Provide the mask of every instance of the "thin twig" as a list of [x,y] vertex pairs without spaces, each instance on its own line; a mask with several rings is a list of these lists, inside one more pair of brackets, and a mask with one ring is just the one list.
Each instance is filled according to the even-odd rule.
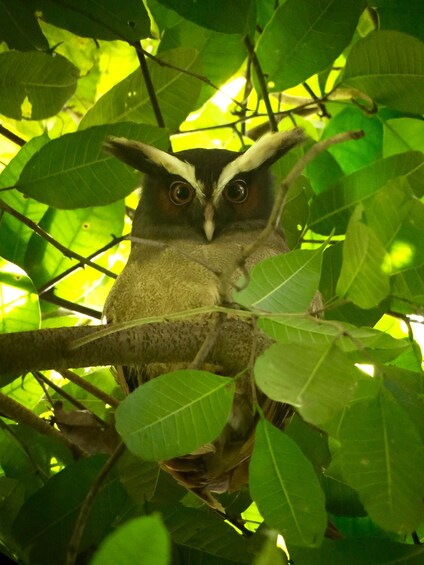
[[[93,417],[101,426],[105,426],[106,424],[102,419],[95,414],[90,411],[85,405],[78,400],[74,398],[60,387],[54,383],[39,371],[33,371],[32,373],[36,380],[49,387],[54,391],[61,396],[71,404],[80,410],[90,412]],[[54,402],[50,399],[51,406],[54,407]]]
[[109,473],[123,453],[125,449],[125,445],[121,442],[116,448],[98,474],[86,496],[81,506],[68,547],[65,562],[66,565],[74,565],[76,562],[82,537],[93,505],[96,497],[107,477]]
[[108,405],[115,408],[119,405],[119,400],[111,396],[88,381],[82,378],[72,371],[70,370],[60,371],[60,373],[62,376],[88,392]]
[[0,209],[2,209],[20,221],[34,231],[38,235],[47,241],[57,249],[62,252],[64,256],[77,260],[84,265],[89,266],[103,273],[110,277],[115,277],[115,274],[109,270],[85,258],[61,244],[37,224],[10,206],[0,199]]
[[133,45],[136,49],[142,51],[145,56],[150,59],[156,62],[160,66],[172,69],[188,76],[195,78],[209,86],[218,92],[224,95],[236,105],[242,108],[242,103],[233,98],[220,89],[221,88],[213,83],[205,76],[183,68],[181,68],[168,62],[163,60],[159,57],[152,54],[147,51],[143,50],[142,47]]
[[[84,263],[80,261],[65,271],[61,273],[52,279],[51,279],[37,289],[38,294],[40,295],[46,292],[62,281],[77,270],[84,267]],[[127,236],[122,236],[118,237],[112,236],[113,238],[111,241],[101,248],[89,255],[84,259],[91,261],[97,258],[107,251],[127,238]],[[115,279],[119,276],[111,272],[111,277]]]
[[11,435],[14,440],[20,447],[27,457],[30,462],[34,466],[35,472],[40,478],[43,483],[45,483],[49,480],[49,475],[39,466],[37,462],[34,458],[30,450],[14,430],[12,426],[7,425],[0,417],[0,428]]
[[26,141],[15,134],[2,125],[0,125],[0,134],[14,143],[19,146],[22,147],[26,144]]
[[270,123],[271,131],[275,132],[278,131],[278,127],[276,119],[272,109],[266,84],[264,75],[261,68],[260,64],[255,52],[254,47],[250,40],[249,36],[246,35],[244,39],[245,44],[249,55],[249,57],[252,62],[259,84],[267,112],[269,121]]
[[321,113],[321,117],[329,118],[331,117],[327,110],[325,105],[321,102],[319,101],[319,97],[317,96],[307,82],[302,83],[302,84],[305,89],[310,95],[313,99],[313,100],[317,102],[317,105]]
[[71,442],[52,426],[19,403],[13,399],[0,392],[0,412],[7,418],[28,426],[45,435],[52,437],[68,447],[76,457],[83,457],[87,455],[79,446]]
[[144,50],[136,43],[130,44],[135,48],[137,56],[140,66],[143,77],[147,90],[152,107],[154,112],[157,123],[160,128],[165,128],[166,126],[164,119],[162,115],[156,93],[155,88],[151,79],[150,73],[147,64]]
[[83,305],[81,305],[55,295],[52,289],[50,290],[44,293],[40,297],[40,299],[63,308],[94,319],[97,320],[101,320],[103,314],[99,311]]

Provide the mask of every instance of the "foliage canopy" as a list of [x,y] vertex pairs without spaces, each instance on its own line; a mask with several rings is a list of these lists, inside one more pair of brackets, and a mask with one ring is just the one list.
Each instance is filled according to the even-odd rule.
[[[132,564],[138,555],[144,563],[266,564],[287,562],[286,555],[275,547],[276,533],[283,534],[290,558],[296,565],[422,563],[424,551],[416,542],[424,536],[424,422],[422,356],[419,344],[424,302],[424,95],[424,27],[424,7],[419,0],[289,0],[143,1],[4,0],[0,1],[0,211],[0,551],[19,562],[32,565],[82,562]],[[226,422],[233,391],[228,379],[207,373],[182,371],[162,376],[125,398],[106,368],[38,371],[35,363],[38,330],[82,326],[100,318],[103,303],[128,254],[129,214],[137,201],[138,174],[101,150],[107,134],[125,137],[176,150],[200,146],[243,150],[268,130],[287,129],[301,125],[310,137],[306,146],[294,150],[273,167],[277,186],[309,148],[346,130],[363,130],[363,138],[331,145],[309,163],[287,192],[281,220],[291,252],[263,262],[252,271],[248,286],[232,297],[274,342],[254,363],[255,382],[270,398],[293,405],[296,414],[283,432],[260,420],[251,464],[249,489],[220,499],[231,516],[242,514],[254,536],[244,537],[158,469],[157,461],[186,453],[215,438]],[[309,316],[307,306],[318,289],[323,297],[322,319]],[[22,348],[22,331],[35,330],[33,350]],[[121,455],[111,418],[116,409],[117,432],[130,450]],[[328,519],[341,539],[324,539]],[[28,371],[22,379],[18,367],[23,357]],[[44,423],[53,416],[59,428]]]

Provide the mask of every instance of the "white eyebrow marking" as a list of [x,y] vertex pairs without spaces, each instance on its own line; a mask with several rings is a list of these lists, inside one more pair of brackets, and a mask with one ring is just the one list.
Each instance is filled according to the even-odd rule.
[[196,173],[195,166],[192,164],[166,152],[152,146],[139,142],[134,142],[145,155],[153,162],[159,166],[162,166],[169,174],[177,175],[181,177],[194,188],[197,198],[203,203],[205,199],[204,192],[204,184],[196,178]]
[[[287,146],[287,151],[298,142],[300,141],[304,133],[298,128],[290,132],[284,131],[273,132],[263,136],[262,138],[224,167],[218,179],[214,193],[214,202],[221,196],[223,190],[228,183],[239,174],[253,170],[259,167],[270,158],[285,146]],[[292,142],[290,138],[293,138]]]

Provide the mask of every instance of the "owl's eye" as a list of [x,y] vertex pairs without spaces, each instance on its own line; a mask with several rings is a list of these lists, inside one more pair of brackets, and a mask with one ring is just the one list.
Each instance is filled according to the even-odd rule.
[[242,180],[234,180],[228,184],[225,188],[224,192],[224,196],[231,202],[236,203],[243,203],[247,198],[248,194],[248,190],[246,182]]
[[176,205],[183,205],[189,203],[193,199],[194,195],[194,191],[190,184],[180,181],[176,181],[171,184],[169,191],[169,196],[171,201]]

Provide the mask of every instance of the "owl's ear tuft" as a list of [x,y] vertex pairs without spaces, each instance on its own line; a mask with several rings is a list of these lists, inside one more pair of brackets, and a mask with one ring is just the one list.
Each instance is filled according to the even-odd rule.
[[149,154],[151,149],[156,149],[143,143],[126,139],[127,138],[110,136],[106,138],[103,144],[104,151],[112,155],[130,166],[145,173],[154,173],[158,171],[158,164],[153,160]]
[[264,136],[247,150],[227,165],[223,170],[219,179],[218,186],[223,187],[233,178],[238,174],[251,171],[256,169],[269,167],[291,149],[306,140],[306,136],[303,129],[296,128],[292,130],[283,132],[274,132]]
[[178,175],[185,179],[191,184],[195,181],[194,167],[172,155],[153,146],[141,142],[119,137],[110,136],[105,141],[103,145],[104,150],[116,157],[125,163],[142,172],[150,174],[157,174],[164,171],[172,175]]

